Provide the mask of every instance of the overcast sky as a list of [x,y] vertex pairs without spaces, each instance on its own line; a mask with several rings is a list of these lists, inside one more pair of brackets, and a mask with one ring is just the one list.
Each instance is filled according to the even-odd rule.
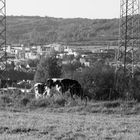
[[37,16],[49,16],[53,17],[72,18],[80,17],[83,18],[89,18],[93,19],[98,18],[119,18],[120,13],[120,0],[6,0],[6,5],[7,15],[18,15]]

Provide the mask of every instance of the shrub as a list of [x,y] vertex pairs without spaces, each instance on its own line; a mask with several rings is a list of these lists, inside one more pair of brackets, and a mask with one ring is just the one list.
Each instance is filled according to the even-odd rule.
[[5,103],[3,104],[8,104],[12,102],[12,99],[7,95],[2,95],[0,98],[1,102]]
[[133,98],[137,100],[138,101],[140,101],[140,72],[136,72],[134,76],[134,79],[132,84],[133,86],[132,85]]
[[122,67],[118,70],[116,74],[115,73],[115,68],[109,66],[102,63],[97,63],[92,67],[83,69],[82,72],[75,72],[74,75],[74,79],[78,80],[81,84],[84,90],[84,92],[89,99],[104,100],[113,100],[118,98],[130,100],[136,99],[134,100],[140,101],[140,71],[139,73],[136,69],[135,73],[134,78],[133,78],[128,70],[127,69],[125,75],[124,72],[124,68]]
[[48,79],[46,78],[56,78],[61,76],[62,72],[62,68],[60,64],[59,63],[59,59],[55,57],[57,56],[53,55],[55,56],[51,55],[49,55],[47,56],[42,58],[39,63],[37,67],[37,70],[34,77],[34,81],[37,82],[44,82]]
[[115,99],[118,98],[118,94],[115,90],[114,92],[115,73],[114,68],[111,67],[107,65],[103,64],[95,64],[95,66],[90,68],[86,68],[81,72],[75,72],[74,77],[74,78],[80,82],[84,90],[84,93],[88,95],[88,97],[93,99],[100,100],[102,99],[103,100]]
[[30,109],[31,108],[35,108],[33,109],[43,107],[48,107],[50,105],[50,101],[47,99],[37,99],[39,100],[34,99],[32,100],[31,101],[29,104]]
[[55,100],[55,104],[61,106],[65,106],[66,102],[66,100],[62,98],[59,98]]
[[26,97],[24,97],[24,98],[20,100],[20,104],[24,106],[26,106],[30,101],[31,100]]
[[29,104],[34,97],[34,94],[28,93],[23,93],[19,90],[18,89],[14,90],[9,90],[11,89],[7,90],[4,94],[0,96],[0,106],[6,107],[10,106],[10,107],[22,109],[20,108],[27,106],[27,104]]
[[116,87],[117,90],[120,94],[120,98],[129,100],[133,100],[134,99],[140,101],[140,93],[139,95],[140,91],[140,72],[136,70],[134,72],[134,76],[133,78],[129,70],[126,70],[126,74],[124,74],[124,72],[123,68],[119,68],[121,69],[117,72],[117,76]]

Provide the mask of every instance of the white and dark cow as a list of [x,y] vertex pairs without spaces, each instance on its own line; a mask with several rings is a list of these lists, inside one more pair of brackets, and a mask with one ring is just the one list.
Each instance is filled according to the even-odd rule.
[[36,99],[44,97],[47,98],[52,97],[54,94],[55,93],[50,91],[53,89],[55,89],[60,95],[65,96],[63,95],[67,93],[67,92],[70,93],[71,98],[72,98],[73,100],[75,95],[81,98],[81,100],[85,99],[87,104],[87,98],[84,94],[83,90],[79,82],[75,80],[69,79],[52,78],[48,79],[45,83],[37,83],[34,85],[35,95]]
[[84,95],[83,90],[79,82],[75,80],[69,79],[63,79],[51,78],[53,79],[48,79],[46,83],[46,86],[49,88],[45,88],[49,91],[46,91],[47,95],[48,96],[52,96],[52,93],[50,93],[51,89],[54,88],[61,94],[63,95],[67,92],[69,92],[72,99],[74,99],[74,95],[75,95],[81,98],[82,101],[84,99]]

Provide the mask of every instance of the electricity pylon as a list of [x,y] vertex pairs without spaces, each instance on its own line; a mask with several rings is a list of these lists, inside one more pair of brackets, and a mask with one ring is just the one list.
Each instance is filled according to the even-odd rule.
[[119,46],[117,58],[117,61],[123,62],[122,63],[124,67],[124,72],[127,70],[125,69],[129,70],[129,71],[133,78],[134,70],[134,65],[136,61],[135,58],[135,53],[139,46],[140,34],[140,24],[139,7],[139,0],[121,0],[120,17],[120,31]]
[[7,68],[7,60],[6,45],[6,0],[0,0],[0,64],[2,71],[2,73],[0,73],[0,79],[1,79],[5,78],[2,76],[6,75],[4,73],[6,72]]
[[[135,66],[137,62],[136,57],[136,52],[140,46],[140,21],[139,4],[139,0],[121,0],[120,7],[120,15],[119,40],[119,44],[118,51],[116,54],[116,64],[117,62],[116,69],[116,87],[118,83],[117,76],[118,76],[117,74],[121,68],[122,71],[123,69],[123,76],[125,80],[123,83],[124,83],[124,88],[126,87],[127,83],[131,81],[134,77],[135,70]],[[129,81],[128,80],[129,78]]]
[[[133,76],[134,72],[135,55],[135,51],[137,50],[139,46],[140,34],[140,24],[139,7],[139,0],[121,0],[120,17],[120,28],[119,43],[119,47],[117,57],[117,61],[119,61],[123,64],[124,68],[124,72],[127,69],[129,69],[131,75]],[[131,64],[131,68],[128,68],[128,63],[130,67],[130,63]]]

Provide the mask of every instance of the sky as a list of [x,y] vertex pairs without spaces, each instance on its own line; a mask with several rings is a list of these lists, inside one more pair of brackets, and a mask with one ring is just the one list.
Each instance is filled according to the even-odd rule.
[[20,15],[27,16],[47,16],[52,17],[71,18],[78,18],[78,17],[82,18],[99,19],[104,18],[108,19],[115,18],[119,18],[120,13],[120,0],[6,0],[6,10],[7,15],[13,15],[22,16]]

